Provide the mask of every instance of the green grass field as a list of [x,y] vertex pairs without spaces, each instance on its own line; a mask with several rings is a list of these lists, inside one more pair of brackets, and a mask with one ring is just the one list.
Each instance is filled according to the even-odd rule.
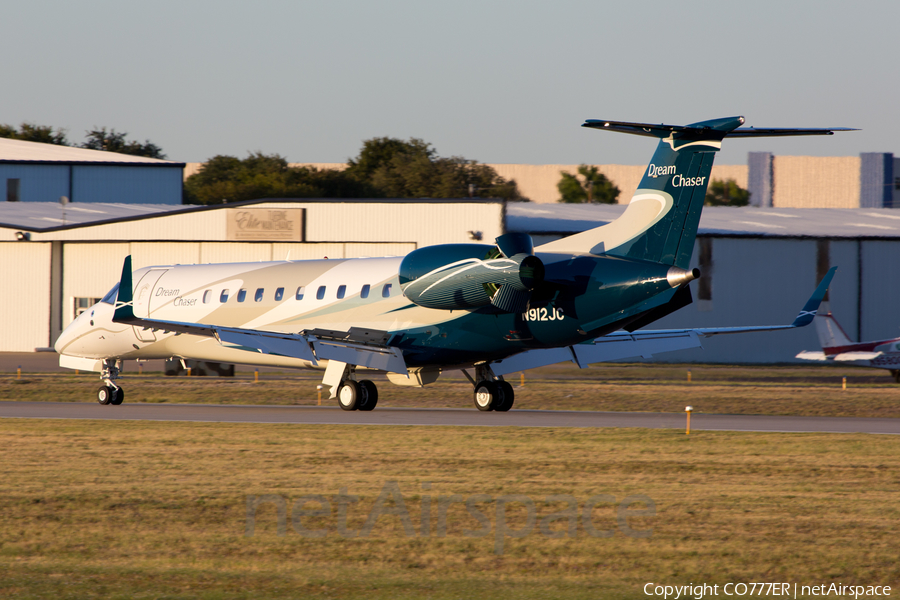
[[[890,435],[778,434],[628,430],[326,426],[22,420],[0,420],[0,598],[642,598],[644,583],[796,582],[804,586],[831,583],[896,586],[900,581],[900,547],[896,540],[900,511],[900,439]],[[413,536],[407,536],[400,515],[377,518],[369,536],[350,538],[339,535],[338,493],[360,497],[347,510],[347,528],[358,531],[391,480],[408,510]],[[498,497],[523,494],[534,502],[535,525],[525,538],[501,537],[504,552],[497,554]],[[590,525],[612,537],[591,537],[579,517],[575,537],[568,537],[566,518],[546,525],[555,538],[541,534],[540,522],[568,504],[543,502],[548,495],[573,496],[580,516],[587,501],[600,493],[612,496],[592,510]],[[324,538],[303,537],[291,526],[299,512],[292,504],[303,495],[321,495],[332,504],[329,516],[299,518],[303,527],[327,530]],[[486,528],[460,503],[449,504],[445,536],[438,535],[439,499],[454,494],[466,499],[480,493],[488,536],[467,537],[464,530]],[[263,504],[257,509],[254,535],[247,536],[247,496],[274,495],[286,500],[286,533],[279,536],[275,504]],[[618,523],[614,506],[638,494],[655,503],[655,515],[636,516],[636,505],[625,511],[625,525],[650,537],[629,537]],[[501,511],[511,530],[527,529],[527,504],[512,502]],[[430,500],[429,533],[423,536],[421,513]]]

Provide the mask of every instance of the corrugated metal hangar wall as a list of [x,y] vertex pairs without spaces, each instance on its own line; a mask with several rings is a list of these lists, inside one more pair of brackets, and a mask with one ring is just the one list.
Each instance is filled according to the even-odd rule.
[[63,195],[73,202],[86,203],[182,204],[182,173],[180,167],[130,166],[0,164],[0,182],[7,182],[6,193],[10,193],[9,181],[17,182],[17,200],[25,202],[57,202]]
[[[900,294],[900,240],[752,238],[701,236],[696,244],[692,264],[703,272],[704,288],[701,294],[699,281],[691,284],[694,303],[650,325],[651,329],[790,324],[830,265],[839,267],[820,312],[832,312],[852,340],[863,341],[891,338],[900,335],[900,313],[896,300]],[[820,349],[815,327],[811,326],[796,330],[716,336],[702,340],[704,348],[661,354],[655,359],[670,362],[759,363],[791,362],[799,351]],[[701,255],[711,259],[711,263],[702,264]],[[709,245],[701,254],[701,244]]]

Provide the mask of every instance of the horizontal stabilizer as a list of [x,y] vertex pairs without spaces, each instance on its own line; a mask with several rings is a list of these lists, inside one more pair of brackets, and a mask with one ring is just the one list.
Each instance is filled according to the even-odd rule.
[[867,361],[877,358],[884,353],[881,352],[852,351],[838,354],[833,357],[834,360],[840,362]]
[[[649,137],[666,138],[673,134],[677,137],[695,137],[707,139],[717,138],[721,140],[725,137],[774,137],[824,135],[832,135],[836,132],[858,131],[858,129],[844,128],[739,128],[728,131],[717,132],[715,121],[704,122],[703,126],[685,125],[687,126],[589,119],[581,126],[586,127]],[[744,117],[719,119],[724,122],[730,122],[738,118],[742,124]]]

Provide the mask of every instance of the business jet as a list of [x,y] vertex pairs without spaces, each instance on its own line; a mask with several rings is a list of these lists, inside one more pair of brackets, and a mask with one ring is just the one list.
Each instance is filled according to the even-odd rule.
[[900,384],[900,337],[891,339],[856,343],[852,342],[832,314],[828,313],[814,317],[814,322],[822,349],[821,351],[803,351],[795,356],[800,359],[833,363],[850,364],[859,366],[888,369],[896,382]]
[[812,321],[835,270],[829,271],[795,320],[790,325],[643,331],[645,326],[691,303],[690,282],[702,274],[689,266],[715,154],[726,137],[829,135],[846,129],[743,129],[744,117],[731,117],[678,126],[588,119],[584,127],[657,138],[659,142],[638,188],[622,216],[609,224],[535,247],[528,234],[506,233],[490,244],[450,244],[419,248],[403,257],[161,266],[132,269],[131,257],[126,257],[118,285],[68,326],[54,345],[63,367],[101,372],[102,383],[95,398],[102,404],[121,404],[125,392],[117,383],[123,360],[171,358],[267,366],[324,368],[323,384],[343,410],[373,410],[379,393],[365,372],[383,371],[394,385],[423,386],[435,382],[443,371],[461,370],[473,385],[475,406],[482,411],[508,411],[513,405],[515,392],[504,376],[514,372],[570,360],[583,368],[593,363],[701,346],[700,339],[711,335],[803,327]]

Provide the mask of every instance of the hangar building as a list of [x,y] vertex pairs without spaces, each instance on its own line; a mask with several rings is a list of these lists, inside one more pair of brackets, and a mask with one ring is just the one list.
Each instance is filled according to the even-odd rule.
[[180,163],[116,153],[64,146],[0,138],[0,192],[6,202],[59,202],[62,196],[70,202],[78,203],[182,204],[182,196],[184,163]]
[[[623,212],[625,205],[544,205],[493,200],[302,200],[257,201],[211,206],[182,206],[119,204],[0,203],[0,341],[0,351],[29,351],[51,347],[60,331],[82,310],[106,293],[119,276],[124,256],[131,254],[136,267],[165,264],[402,255],[424,245],[492,240],[506,231],[530,232],[538,244],[609,222]],[[655,328],[789,324],[830,265],[839,266],[827,304],[853,340],[896,337],[900,319],[895,300],[900,294],[900,215],[890,209],[709,208],[704,209],[693,261],[704,276],[691,286],[695,303],[651,325]],[[724,336],[704,340],[704,349],[658,355],[657,360],[696,362],[790,362],[799,351],[819,349],[815,331],[810,327],[794,331]]]

